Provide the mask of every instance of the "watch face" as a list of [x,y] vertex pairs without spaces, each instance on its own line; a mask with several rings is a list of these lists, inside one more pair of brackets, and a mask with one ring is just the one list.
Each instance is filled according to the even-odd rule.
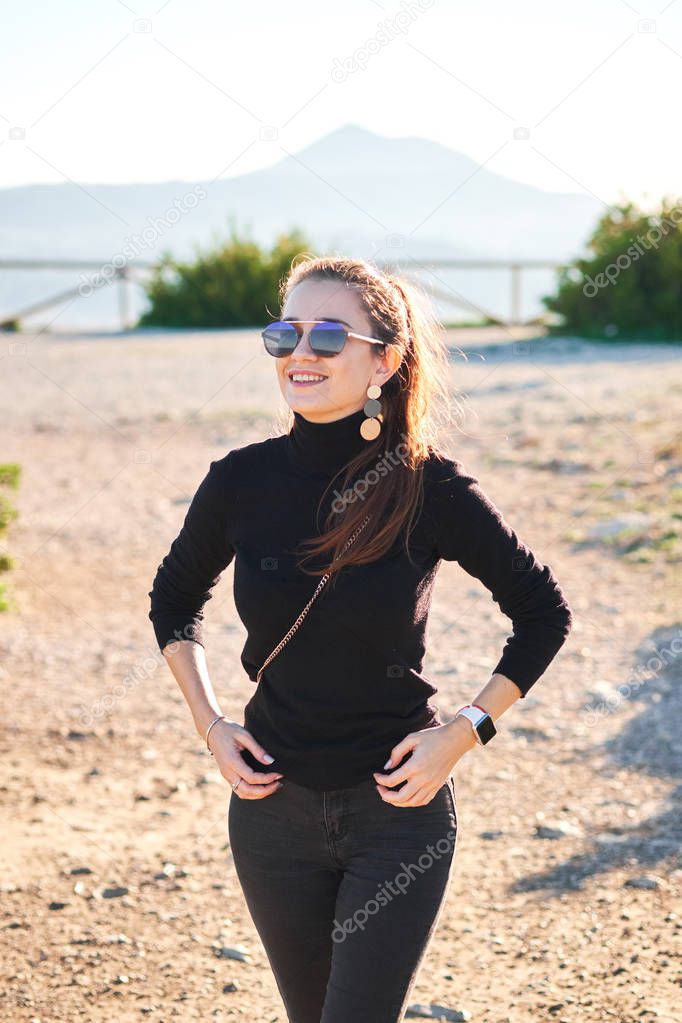
[[480,720],[477,726],[477,731],[482,743],[485,744],[496,734],[496,729],[490,715],[487,715]]

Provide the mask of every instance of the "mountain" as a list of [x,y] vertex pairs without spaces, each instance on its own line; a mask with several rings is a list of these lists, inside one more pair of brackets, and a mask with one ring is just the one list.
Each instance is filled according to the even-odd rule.
[[[76,184],[34,185],[0,190],[0,258],[90,259],[104,262],[126,252],[133,262],[154,260],[165,248],[184,259],[228,234],[230,221],[261,244],[270,245],[277,234],[300,226],[316,249],[381,259],[401,260],[454,257],[491,258],[542,258],[565,261],[580,253],[603,208],[589,195],[549,193],[480,168],[473,160],[438,143],[418,137],[386,138],[352,123],[333,131],[294,154],[286,154],[269,168],[214,181],[190,182],[172,181],[148,184]],[[6,314],[79,282],[78,273],[5,271],[0,276],[0,312]],[[486,308],[499,310],[508,303],[508,285],[498,273],[485,275],[438,270],[440,289],[458,279],[457,290],[476,282],[469,294]],[[54,326],[102,325],[116,320],[116,299],[110,287],[71,304]],[[545,272],[541,282],[526,290],[524,311],[537,310],[537,293],[552,287],[553,274]],[[38,314],[38,322],[47,322],[58,309]],[[135,312],[139,311],[142,295],[135,296]]]

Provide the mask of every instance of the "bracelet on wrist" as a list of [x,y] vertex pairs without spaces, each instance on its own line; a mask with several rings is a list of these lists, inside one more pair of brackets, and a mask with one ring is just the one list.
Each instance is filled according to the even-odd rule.
[[208,741],[210,733],[212,729],[220,720],[227,721],[226,716],[222,715],[216,715],[210,723],[206,732],[205,739],[206,745],[209,753],[212,757],[213,754],[209,746]]

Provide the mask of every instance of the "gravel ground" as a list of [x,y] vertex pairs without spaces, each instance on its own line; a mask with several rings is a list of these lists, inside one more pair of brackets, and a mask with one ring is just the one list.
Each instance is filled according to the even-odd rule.
[[[283,409],[272,365],[250,331],[78,337],[9,335],[0,342],[0,392],[3,410],[2,462],[21,462],[24,477],[13,499],[20,513],[6,540],[17,567],[6,579],[12,605],[0,618],[1,744],[3,825],[0,1019],[10,1021],[228,1019],[286,1023],[286,1015],[232,866],[225,822],[230,790],[205,752],[177,687],[156,646],[147,613],[150,583],[212,458],[276,431],[275,415]],[[467,417],[442,443],[468,466],[537,556],[554,568],[576,615],[569,641],[526,699],[509,710],[491,747],[471,750],[454,769],[460,829],[454,871],[443,914],[411,996],[409,1018],[470,1019],[474,1023],[682,1021],[682,797],[680,565],[682,346],[598,345],[487,332],[452,332],[452,379]],[[436,587],[424,670],[439,688],[438,704],[447,716],[485,682],[511,627],[480,583],[451,563],[442,563]],[[253,689],[238,660],[245,633],[233,607],[231,565],[206,608],[209,666],[226,714],[239,719]]]

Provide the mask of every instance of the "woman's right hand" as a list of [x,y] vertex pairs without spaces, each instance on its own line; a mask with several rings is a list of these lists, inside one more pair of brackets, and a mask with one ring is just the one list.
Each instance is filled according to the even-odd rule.
[[[282,784],[278,779],[284,777],[278,771],[258,772],[249,767],[241,755],[240,750],[246,748],[259,760],[263,760],[266,752],[249,731],[235,722],[220,720],[213,727],[209,736],[208,744],[223,777],[233,786],[233,790],[240,798],[253,799],[264,798],[281,788]],[[235,791],[234,785],[240,783]]]

